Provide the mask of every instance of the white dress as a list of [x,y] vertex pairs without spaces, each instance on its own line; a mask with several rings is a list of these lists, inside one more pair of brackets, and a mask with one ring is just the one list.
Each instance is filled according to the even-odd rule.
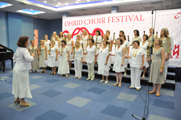
[[[88,40],[88,36],[84,37],[82,35],[83,41],[84,52],[88,52],[86,51]],[[83,55],[83,61],[87,61],[86,60],[87,55]]]
[[[113,64],[115,58],[113,57],[115,56],[110,56],[109,60],[110,58],[110,65]],[[113,41],[113,37],[111,36],[109,36],[109,38],[108,42],[110,42],[110,47],[111,47],[111,42]],[[112,50],[113,51],[109,51],[113,54],[115,54],[115,47],[113,43]],[[110,49],[111,49],[111,48],[110,48]]]
[[143,49],[144,55],[144,64],[143,67],[144,65],[147,69],[149,66],[149,65],[147,61],[147,47],[149,43],[149,42],[146,41],[143,46],[143,42],[140,43],[141,50],[142,49]]
[[81,78],[82,76],[82,65],[81,60],[83,57],[83,51],[81,46],[80,48],[76,50],[76,47],[75,50],[74,63],[75,73],[75,77]]
[[72,50],[72,40],[73,42],[72,38],[68,43],[68,39],[67,42],[67,47],[69,51],[70,56],[69,61],[73,61],[73,54],[71,54]]
[[100,36],[96,37],[96,35],[92,38],[94,39],[94,43],[95,43],[97,39],[97,48],[99,48],[101,43],[102,43],[102,37]]
[[[125,48],[125,56],[127,56],[128,47],[130,47],[130,44],[126,39],[123,45]],[[129,62],[129,59],[125,58],[124,62],[124,66],[126,69]]]
[[[130,63],[130,67],[139,68],[141,68],[142,60],[142,56],[144,53],[143,49],[139,48],[141,49],[137,49],[133,48],[130,53],[131,57]],[[135,54],[135,58],[134,56]]]
[[115,52],[115,56],[114,60],[113,69],[116,73],[124,72],[124,66],[121,66],[123,59],[123,51],[122,50],[124,46],[122,44],[118,50],[118,46],[116,46]]
[[109,64],[110,60],[109,59],[106,65],[105,65],[107,58],[107,57],[109,54],[109,47],[107,47],[104,49],[102,49],[102,46],[99,51],[99,55],[97,56],[99,56],[98,67],[98,74],[104,75],[105,76],[109,76]]
[[30,55],[27,49],[28,48],[18,47],[13,57],[14,62],[16,62],[14,67],[13,70],[13,77],[12,90],[12,94],[14,94],[14,97],[17,98],[19,97],[20,99],[23,98],[32,98],[32,97],[29,86],[29,71],[31,68],[31,62],[35,59],[31,56]]
[[64,55],[61,56],[60,54],[59,61],[58,70],[58,74],[68,74],[69,72],[69,67],[68,56],[68,52],[69,50],[67,46],[64,48],[63,47],[63,51],[62,53],[62,48],[60,47],[58,51]]
[[48,62],[48,66],[51,67],[56,67],[57,66],[56,53],[56,49],[59,49],[55,46],[52,48],[51,49]]

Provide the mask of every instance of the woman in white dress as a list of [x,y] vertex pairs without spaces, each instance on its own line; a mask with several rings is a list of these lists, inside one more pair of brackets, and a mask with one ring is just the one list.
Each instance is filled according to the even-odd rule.
[[41,45],[39,47],[39,67],[43,68],[42,69],[42,72],[40,73],[46,73],[46,66],[44,62],[45,62],[46,59],[47,61],[47,47],[44,43],[44,40],[42,40],[40,41]]
[[123,41],[123,45],[125,48],[125,54],[124,67],[125,67],[124,70],[124,76],[127,76],[126,70],[127,72],[127,66],[129,62],[128,58],[129,56],[129,51],[130,43],[126,40],[126,36],[123,34],[124,35],[120,35],[120,37]]
[[51,41],[54,40],[55,40],[55,38],[57,35],[58,34],[54,31],[51,37]]
[[59,59],[58,74],[60,74],[60,76],[63,76],[65,73],[67,78],[68,77],[69,71],[69,57],[70,59],[69,54],[69,50],[67,46],[66,45],[66,41],[62,40],[61,42],[61,46],[58,51],[57,56],[59,54],[60,55]]
[[63,32],[60,32],[59,35],[59,42],[61,43],[62,40],[66,40],[65,39],[63,35]]
[[[99,49],[99,53],[97,55],[99,56],[98,65],[98,74],[102,75],[102,80],[99,82],[102,82],[100,83],[105,82],[106,85],[108,83],[109,69],[109,52],[108,41],[104,41],[103,44],[103,46]],[[104,76],[106,76],[106,81],[104,80]]]
[[116,73],[116,80],[117,82],[113,85],[116,86],[121,87],[122,76],[122,72],[124,72],[124,67],[125,53],[125,49],[123,45],[123,40],[119,38],[117,40],[117,45],[115,50],[115,54],[109,54],[115,56],[113,67],[113,69]]
[[146,70],[149,66],[149,65],[147,61],[148,57],[147,54],[147,50],[148,46],[150,46],[149,42],[147,41],[148,39],[148,35],[144,34],[146,35],[143,35],[143,40],[140,44],[140,47],[143,49],[144,53],[144,59],[143,72],[142,78],[144,79],[145,78],[145,74]]
[[141,72],[143,68],[144,62],[144,51],[140,48],[139,44],[140,46],[140,42],[136,40],[136,41],[133,42],[134,48],[131,50],[129,59],[132,59],[130,60],[131,74],[131,86],[128,88],[137,88],[135,89],[139,91],[141,89],[140,80]]
[[165,62],[164,66],[165,72],[165,79],[166,81],[167,74],[168,70],[167,72],[170,56],[171,58],[171,42],[170,38],[167,33],[167,29],[166,28],[162,28],[164,29],[161,29],[161,31],[160,35],[161,33],[160,38],[161,38],[163,43],[163,47],[165,51]]
[[102,45],[102,37],[99,35],[101,34],[99,30],[98,31],[97,29],[96,34],[93,38],[94,38],[94,45],[98,51],[98,48],[99,50],[101,43]]
[[87,62],[88,72],[88,76],[87,80],[90,80],[90,78],[92,82],[93,81],[95,77],[94,68],[94,63],[96,62],[96,58],[95,51],[96,47],[94,45],[94,40],[93,39],[89,39],[89,46],[87,46],[87,52],[82,53],[85,55],[87,55]]
[[51,44],[50,40],[48,40],[48,35],[45,35],[45,44],[47,48],[47,52]]
[[51,49],[49,49],[48,53],[49,55],[48,66],[52,68],[52,72],[51,75],[56,75],[56,71],[57,61],[58,56],[57,52],[58,54],[58,49],[55,45],[55,41],[53,39],[51,42]]
[[21,37],[20,37],[17,43],[18,47],[13,57],[13,59],[15,63],[15,65],[13,69],[13,76],[12,91],[12,95],[13,93],[15,98],[16,98],[14,102],[15,103],[19,104],[20,102],[20,106],[25,107],[27,107],[31,105],[31,104],[25,102],[25,98],[32,98],[31,91],[30,93],[29,80],[29,72],[28,72],[31,68],[31,63],[34,59],[35,53],[33,53],[30,55],[27,49],[27,47],[29,44],[29,37],[27,36],[23,36]]
[[71,38],[71,34],[69,32],[67,35],[67,48],[68,46],[70,56],[69,61],[70,62],[69,66],[71,69],[71,65],[73,60],[73,54],[74,42]]
[[80,34],[77,34],[76,38],[77,38],[75,42],[78,41],[79,41],[82,48],[83,49],[84,49],[83,44],[83,42]]
[[[134,41],[138,41],[141,42],[143,40],[141,38],[138,30],[134,30],[134,37],[132,38],[132,42],[130,46],[132,46]],[[133,45],[133,47],[134,47],[134,46]]]
[[[149,31],[150,34],[148,39],[147,42],[149,42],[150,46],[152,46],[152,38],[153,36],[153,41],[157,40],[156,39],[155,31],[154,28],[150,28]],[[154,44],[154,43],[153,42],[153,44]]]
[[37,72],[37,71],[39,68],[39,59],[38,61],[39,55],[39,50],[37,46],[35,45],[35,41],[33,40],[31,40],[31,46],[28,47],[28,52],[29,50],[30,54],[35,53],[35,55],[34,59],[31,64],[32,68],[30,72],[30,73],[34,73],[33,72],[34,69],[36,74]]
[[75,53],[74,54],[76,55],[73,55],[74,61],[75,75],[74,79],[75,78],[81,79],[82,75],[82,70],[83,56],[83,50],[81,46],[80,41],[77,40],[75,43]]
[[[83,39],[83,48],[86,53],[86,49],[88,45],[88,35],[86,30],[83,30],[82,41]],[[86,57],[88,56],[84,55],[83,54],[83,59],[84,65],[86,62]]]

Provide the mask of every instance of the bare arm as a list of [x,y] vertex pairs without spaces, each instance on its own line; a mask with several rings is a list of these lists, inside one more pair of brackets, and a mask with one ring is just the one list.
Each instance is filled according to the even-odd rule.
[[125,57],[125,47],[122,48],[123,54],[123,60],[121,65],[125,64],[124,63]]
[[143,69],[144,59],[144,53],[142,56],[142,60],[141,69]]
[[58,49],[56,49],[56,61],[58,58]]
[[113,39],[110,44],[110,48],[111,46],[110,51],[112,51],[113,41]]
[[72,48],[71,55],[73,53],[74,45],[73,39],[71,45],[72,43]]
[[39,48],[37,46],[37,50],[38,56],[39,58],[40,53],[39,52]]
[[162,66],[163,67],[165,63],[165,50],[163,48],[161,51],[162,63],[161,67]]

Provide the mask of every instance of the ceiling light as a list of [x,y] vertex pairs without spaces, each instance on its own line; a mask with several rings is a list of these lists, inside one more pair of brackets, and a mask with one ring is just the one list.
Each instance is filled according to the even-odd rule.
[[53,0],[55,1],[57,0]]
[[90,0],[87,0],[88,3]]
[[75,2],[78,3],[78,1]]
[[45,13],[45,12],[37,10],[29,9],[21,9],[23,10],[19,10],[15,11],[18,12],[26,14],[35,15]]
[[13,5],[8,3],[2,2],[0,2],[0,8],[3,8],[8,7]]
[[81,0],[76,0],[79,1]]
[[56,6],[58,7],[60,5],[57,4]]
[[67,5],[68,5],[68,3],[64,3]]
[[44,3],[47,3],[47,1],[44,1]]
[[57,4],[62,4],[60,2]]

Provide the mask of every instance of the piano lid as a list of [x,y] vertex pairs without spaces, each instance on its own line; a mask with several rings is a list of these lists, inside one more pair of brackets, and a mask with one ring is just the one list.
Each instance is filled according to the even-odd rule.
[[[1,44],[0,43],[0,47],[1,49],[5,49],[10,51],[14,53],[15,52],[11,49]],[[2,47],[3,48],[1,48],[1,47]]]

